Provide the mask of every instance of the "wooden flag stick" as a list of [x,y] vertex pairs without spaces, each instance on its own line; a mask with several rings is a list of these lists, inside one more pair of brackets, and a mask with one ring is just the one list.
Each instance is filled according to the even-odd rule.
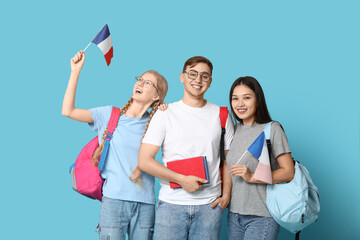
[[85,52],[88,47],[89,47],[92,42],[92,40],[86,47],[83,51]]
[[239,159],[239,160],[235,163],[238,164],[244,156],[247,151],[247,149],[244,153]]

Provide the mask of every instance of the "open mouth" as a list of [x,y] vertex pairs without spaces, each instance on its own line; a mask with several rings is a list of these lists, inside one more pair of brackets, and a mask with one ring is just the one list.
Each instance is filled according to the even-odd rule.
[[143,92],[139,89],[138,88],[134,91],[136,91],[136,93],[142,94]]
[[199,85],[191,85],[194,89],[199,90],[203,87]]
[[247,110],[247,109],[242,108],[238,108],[237,111],[241,114],[245,113]]

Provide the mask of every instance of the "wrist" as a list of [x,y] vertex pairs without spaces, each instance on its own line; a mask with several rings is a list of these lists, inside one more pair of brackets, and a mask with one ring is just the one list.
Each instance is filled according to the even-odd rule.
[[179,183],[177,184],[182,185],[182,183],[183,183],[185,179],[185,175],[180,174],[176,173],[176,176],[174,178],[175,181],[173,182]]
[[78,76],[79,76],[81,70],[79,69],[71,69],[71,75]]
[[255,182],[254,175],[255,174],[250,173],[249,176],[250,174],[248,181],[248,183],[255,183],[254,180]]
[[230,202],[231,198],[231,194],[229,193],[223,193],[222,197],[221,197],[224,201],[229,202]]

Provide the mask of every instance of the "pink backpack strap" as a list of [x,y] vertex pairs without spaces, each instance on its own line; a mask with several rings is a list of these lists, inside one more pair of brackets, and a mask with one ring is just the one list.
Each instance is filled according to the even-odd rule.
[[112,111],[108,124],[108,132],[105,140],[102,154],[98,165],[98,168],[101,172],[103,168],[106,160],[106,159],[109,148],[110,142],[112,138],[113,134],[114,131],[117,126],[119,120],[120,114],[120,109],[113,106]]
[[117,126],[120,114],[120,109],[116,107],[112,107],[112,111],[108,124],[108,133],[113,133],[115,129]]

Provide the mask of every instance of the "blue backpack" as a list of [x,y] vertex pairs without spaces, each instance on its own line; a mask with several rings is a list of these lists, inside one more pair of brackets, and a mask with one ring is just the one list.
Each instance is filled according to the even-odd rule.
[[[287,183],[271,184],[267,185],[266,201],[268,209],[273,218],[280,226],[293,233],[296,233],[295,239],[299,239],[300,231],[317,220],[320,209],[320,201],[318,189],[314,184],[307,169],[297,161],[294,161],[295,167],[295,174],[293,180]],[[269,156],[271,151],[270,134],[272,121],[265,126],[265,133],[269,154]]]

